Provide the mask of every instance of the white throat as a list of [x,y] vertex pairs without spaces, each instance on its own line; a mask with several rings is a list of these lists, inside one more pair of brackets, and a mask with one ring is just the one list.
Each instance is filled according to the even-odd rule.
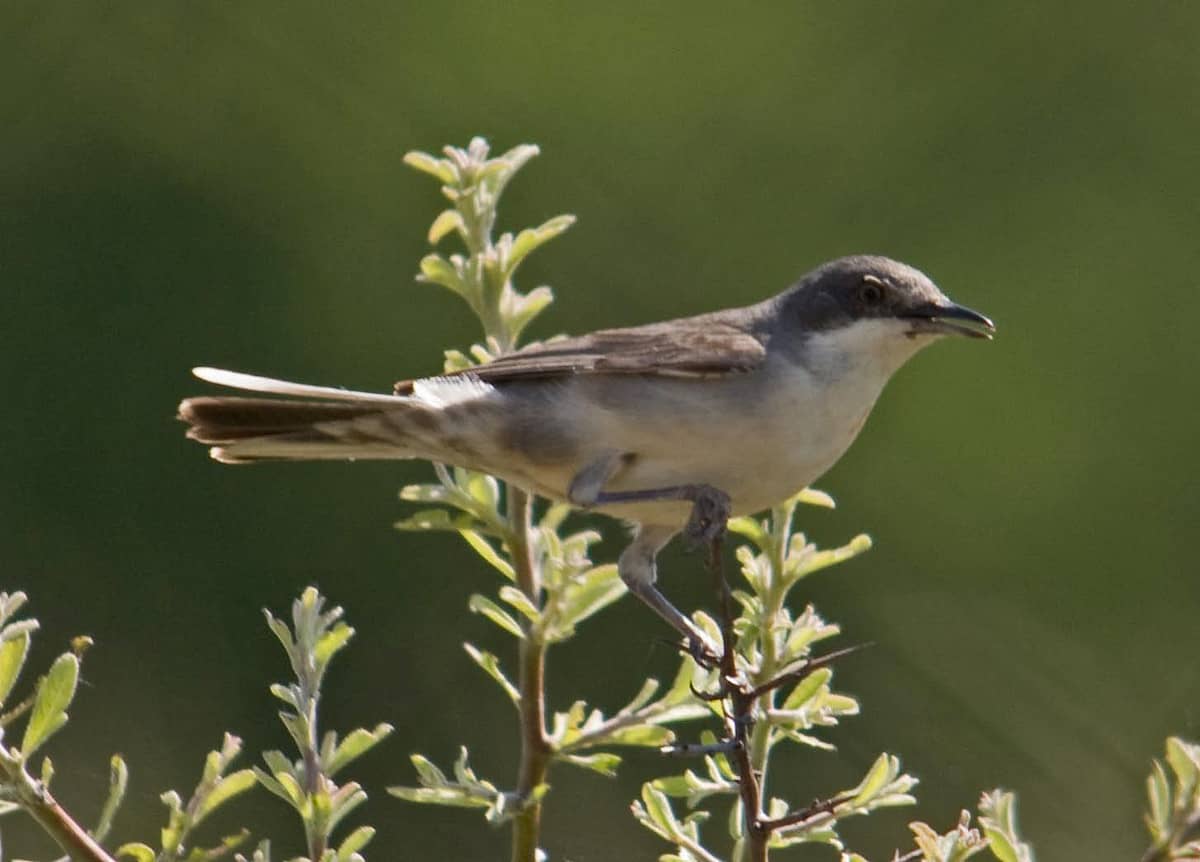
[[890,319],[858,320],[847,326],[809,336],[804,345],[803,363],[810,373],[827,385],[850,389],[861,387],[874,390],[872,401],[890,377],[912,356],[935,339],[936,335],[911,335],[908,324],[904,320]]

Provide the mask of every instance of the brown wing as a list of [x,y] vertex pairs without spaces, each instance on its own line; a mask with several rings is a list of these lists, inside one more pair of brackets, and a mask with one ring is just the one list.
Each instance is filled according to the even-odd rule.
[[[765,347],[759,337],[738,326],[703,318],[697,318],[622,329],[601,330],[590,334],[533,346],[464,372],[491,383],[582,374],[623,374],[686,377],[707,377],[746,372],[758,367],[765,357]],[[395,388],[396,394],[409,394],[413,381],[400,381]]]

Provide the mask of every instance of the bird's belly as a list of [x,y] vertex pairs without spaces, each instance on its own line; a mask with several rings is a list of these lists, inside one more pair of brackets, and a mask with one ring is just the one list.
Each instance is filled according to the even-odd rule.
[[[767,509],[816,480],[844,453],[860,429],[874,397],[856,405],[844,398],[830,399],[827,390],[801,372],[777,371],[757,381],[753,375],[703,381],[618,379],[580,380],[562,390],[548,413],[522,410],[525,440],[529,426],[545,424],[556,441],[570,441],[560,447],[562,458],[538,458],[537,447],[519,452],[510,450],[505,463],[513,480],[554,499],[565,499],[574,476],[615,453],[624,456],[620,467],[603,486],[603,493],[644,492],[704,483],[730,495],[735,516]],[[645,524],[681,526],[689,515],[690,503],[682,500],[642,500],[598,505],[598,511]]]
[[[814,482],[846,452],[865,420],[869,407],[849,416],[824,413],[825,405],[809,402],[807,418],[792,408],[722,417],[720,421],[660,429],[661,433],[647,436],[628,450],[637,454],[626,467],[604,489],[615,492],[665,488],[693,484],[708,484],[730,495],[734,515],[746,515],[769,508]],[[610,513],[644,523],[668,524],[685,522],[691,505],[677,502],[640,502],[606,508]]]

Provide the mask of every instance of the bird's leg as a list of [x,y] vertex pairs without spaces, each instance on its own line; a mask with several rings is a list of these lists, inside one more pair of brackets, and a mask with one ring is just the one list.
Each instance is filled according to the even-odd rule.
[[615,492],[599,492],[590,505],[600,505],[649,501],[661,501],[678,500],[692,502],[690,517],[683,531],[690,548],[711,544],[724,536],[727,523],[731,513],[731,503],[729,495],[719,489],[706,484],[688,484],[655,489]]
[[[606,484],[632,460],[633,454],[614,450],[605,453],[581,469],[573,479],[568,490],[568,498],[575,504],[585,508],[616,503],[681,500],[692,502],[691,515],[683,531],[691,547],[704,543],[715,546],[724,533],[730,513],[730,497],[723,492],[706,484],[692,484],[653,489],[614,492],[603,490]],[[620,557],[618,567],[621,578],[630,590],[686,638],[691,654],[702,664],[712,667],[719,663],[721,653],[701,631],[665,597],[655,585],[656,578],[655,559],[658,552],[678,530],[666,527],[645,527]]]
[[628,589],[685,638],[691,655],[704,667],[716,667],[720,662],[720,649],[686,616],[673,605],[656,586],[656,555],[677,531],[669,527],[647,527],[640,530],[636,538],[621,554],[618,561],[618,573]]

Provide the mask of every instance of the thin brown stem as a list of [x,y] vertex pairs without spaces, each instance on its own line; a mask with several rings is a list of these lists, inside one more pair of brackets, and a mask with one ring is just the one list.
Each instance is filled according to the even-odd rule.
[[806,660],[794,670],[782,673],[752,689],[751,694],[756,697],[760,697],[785,685],[793,683],[798,683],[817,670],[839,659],[873,644],[868,642],[841,649],[812,659]]
[[825,800],[816,800],[805,809],[795,811],[774,820],[766,820],[761,822],[761,827],[768,832],[805,823],[822,815],[832,815],[838,806],[855,799],[855,794],[847,794]]
[[723,570],[722,541],[719,537],[711,542],[709,564],[718,597],[722,636],[721,685],[728,692],[731,711],[727,721],[731,738],[734,744],[731,753],[737,765],[739,792],[743,810],[743,827],[745,832],[748,857],[751,862],[766,862],[770,831],[762,828],[761,793],[759,777],[751,760],[749,730],[753,723],[753,711],[756,698],[753,691],[738,679],[732,594]]
[[[522,624],[525,636],[519,643],[519,672],[521,753],[517,789],[524,808],[514,819],[511,862],[535,862],[540,835],[542,804],[533,798],[535,790],[545,782],[551,753],[545,729],[545,663],[547,646],[541,634],[529,620]],[[507,489],[507,510],[510,532],[508,540],[518,586],[536,608],[542,605],[541,585],[530,542],[532,499],[527,492],[509,485]]]
[[56,802],[49,792],[43,789],[32,792],[18,790],[22,806],[52,838],[73,862],[115,862],[114,858]]

